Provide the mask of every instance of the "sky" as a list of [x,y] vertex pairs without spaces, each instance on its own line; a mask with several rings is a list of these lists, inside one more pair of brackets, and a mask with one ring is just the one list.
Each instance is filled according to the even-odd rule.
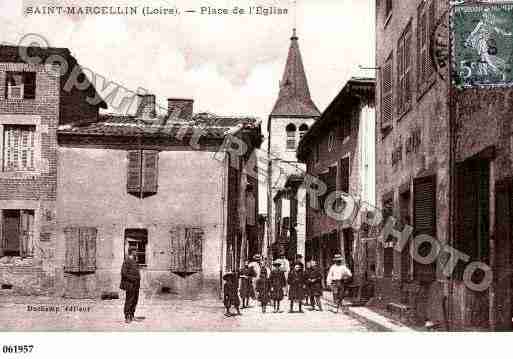
[[[22,36],[28,33],[36,33],[46,38],[51,47],[68,47],[81,64],[108,79],[134,91],[141,87],[156,95],[158,103],[165,107],[169,97],[194,98],[194,112],[207,111],[222,115],[247,115],[261,119],[265,130],[267,118],[276,100],[290,42],[292,28],[296,27],[300,47],[312,97],[318,108],[323,111],[351,76],[374,76],[374,71],[361,71],[358,66],[373,67],[375,62],[374,19],[374,0],[271,0],[265,1],[243,0],[218,1],[196,0],[154,0],[150,1],[132,0],[54,0],[47,2],[39,0],[0,0],[0,41],[17,43]],[[80,17],[35,15],[23,15],[23,10],[30,6],[42,6],[46,4],[61,6],[145,6],[200,10],[201,7],[224,8],[232,9],[235,5],[242,8],[260,5],[288,9],[288,15],[252,16],[183,14],[176,16],[84,16]]]

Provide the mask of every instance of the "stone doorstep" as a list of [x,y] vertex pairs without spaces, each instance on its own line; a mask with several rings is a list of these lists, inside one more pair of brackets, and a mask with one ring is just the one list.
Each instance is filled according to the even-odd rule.
[[391,313],[398,316],[400,321],[402,321],[408,314],[412,309],[411,307],[406,305],[392,302],[391,302],[386,305],[386,309]]
[[[349,315],[358,320],[369,323],[377,327],[381,330],[391,332],[417,332],[414,329],[399,323],[397,323],[386,317],[374,311],[367,307],[363,306],[355,306],[356,304],[350,300],[345,299],[345,302],[349,304],[347,311]],[[328,302],[329,305],[335,306],[334,301],[333,303],[331,292],[325,291],[323,293],[323,299]]]

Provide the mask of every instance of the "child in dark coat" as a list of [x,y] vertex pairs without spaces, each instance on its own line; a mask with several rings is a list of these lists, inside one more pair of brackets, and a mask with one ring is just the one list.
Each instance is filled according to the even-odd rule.
[[269,279],[271,292],[270,295],[273,305],[274,311],[275,313],[279,312],[280,308],[280,303],[284,296],[284,291],[283,289],[286,285],[286,279],[283,271],[280,270],[281,263],[278,261],[273,262],[273,269],[271,272]]
[[261,304],[262,309],[262,313],[266,313],[266,307],[270,300],[270,281],[267,277],[267,271],[263,269],[260,273],[260,277],[257,279],[256,284],[256,290],[258,294],[258,299]]
[[315,261],[311,261],[309,270],[306,276],[307,283],[309,284],[310,298],[310,302],[312,306],[313,310],[315,310],[315,303],[318,306],[320,311],[323,311],[321,300],[322,294],[322,281],[323,275],[320,269]]
[[234,273],[230,272],[223,275],[223,280],[225,281],[223,289],[224,297],[224,305],[226,309],[225,316],[230,316],[232,315],[230,311],[231,306],[234,306],[238,315],[241,315],[239,307],[240,306],[240,302],[238,294],[238,282],[237,277]]
[[245,260],[244,267],[241,269],[239,274],[241,279],[240,288],[240,296],[242,300],[242,308],[249,308],[249,298],[255,298],[254,290],[252,281],[256,274],[253,269],[254,268],[249,267],[249,262]]
[[299,306],[299,313],[303,313],[302,308],[302,302],[304,298],[305,292],[305,279],[303,269],[301,263],[296,263],[294,269],[290,272],[288,277],[289,291],[290,308],[289,313],[293,313],[293,308],[294,302],[298,302]]

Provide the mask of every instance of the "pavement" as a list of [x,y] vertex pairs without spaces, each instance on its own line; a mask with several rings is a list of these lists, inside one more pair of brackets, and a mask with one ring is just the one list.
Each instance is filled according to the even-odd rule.
[[[368,307],[362,306],[354,306],[350,300],[345,300],[344,303],[346,307],[345,314],[362,322],[378,331],[393,332],[415,332],[417,331],[393,319],[384,316]],[[323,294],[323,300],[329,305],[334,306],[331,292],[325,291]]]
[[304,313],[288,313],[288,299],[282,301],[282,313],[273,313],[269,309],[264,315],[256,301],[251,301],[251,308],[243,309],[241,316],[225,317],[223,303],[218,298],[205,298],[194,300],[187,300],[170,297],[166,298],[145,298],[141,295],[136,313],[139,321],[126,324],[122,314],[123,300],[98,301],[92,300],[75,300],[45,297],[21,297],[0,295],[0,330],[7,331],[181,331],[191,331],[280,332],[285,331],[301,332],[305,331],[314,332],[328,331],[333,332],[366,332],[384,330],[372,322],[350,313],[335,313],[335,308],[327,300],[324,304],[324,311],[311,311],[308,307],[304,309]]

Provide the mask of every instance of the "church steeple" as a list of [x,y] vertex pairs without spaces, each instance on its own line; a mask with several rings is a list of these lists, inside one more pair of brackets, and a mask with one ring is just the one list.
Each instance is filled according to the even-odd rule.
[[320,116],[320,113],[316,106],[313,102],[311,98],[301,55],[299,48],[298,38],[294,27],[283,77],[280,83],[280,90],[278,98],[274,107],[271,113],[271,117],[306,117],[310,118]]

